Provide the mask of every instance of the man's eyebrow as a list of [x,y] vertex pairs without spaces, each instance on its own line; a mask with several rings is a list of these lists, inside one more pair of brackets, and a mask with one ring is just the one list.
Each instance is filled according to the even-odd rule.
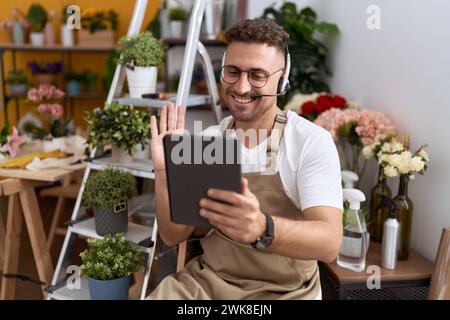
[[[247,70],[243,70],[246,71],[251,71],[262,72],[268,75],[270,74],[270,72],[264,69],[260,68],[251,68]],[[231,67],[233,67],[240,70],[241,72],[242,70],[242,69],[235,65],[227,64],[226,65],[226,66]]]

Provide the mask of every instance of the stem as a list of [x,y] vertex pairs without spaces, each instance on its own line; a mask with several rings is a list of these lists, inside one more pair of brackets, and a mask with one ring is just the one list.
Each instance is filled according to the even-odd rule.
[[350,170],[351,167],[347,156],[346,155],[343,149],[341,144],[339,142],[337,145],[338,154],[339,154],[341,159],[343,159],[345,163],[346,169]]

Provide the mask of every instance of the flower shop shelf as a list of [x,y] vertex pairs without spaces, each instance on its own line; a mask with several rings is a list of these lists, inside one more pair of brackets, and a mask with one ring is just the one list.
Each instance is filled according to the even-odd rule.
[[[176,94],[171,94],[167,100],[153,99],[148,99],[142,98],[144,99],[122,98],[116,99],[114,100],[123,105],[132,105],[136,107],[159,108],[161,108],[169,103],[176,103]],[[210,104],[210,97],[206,95],[190,95],[187,100],[187,104],[186,107],[200,106]]]
[[[152,226],[136,224],[136,223],[129,222],[128,227],[128,231],[125,235],[125,238],[129,241],[139,245],[140,248],[143,252],[150,253],[152,252],[153,248],[152,246],[146,247],[148,246],[140,245],[141,241],[145,240],[151,237],[153,229]],[[75,223],[68,228],[71,228],[71,231],[82,236],[98,239],[104,238],[96,233],[95,228],[95,223],[94,218],[89,218]]]
[[89,167],[94,170],[100,170],[109,167],[117,167],[132,174],[137,177],[145,178],[150,179],[154,179],[154,174],[152,162],[151,160],[135,159],[131,162],[125,163],[116,163],[110,158],[97,158],[93,160],[89,163]]
[[76,45],[72,46],[52,45],[40,46],[36,46],[29,44],[23,44],[23,45],[8,43],[0,43],[0,50],[5,51],[3,50],[26,51],[42,51],[49,52],[47,51],[66,52],[94,52],[96,51],[101,52],[105,52],[110,51],[115,49],[115,46],[107,46],[109,47],[101,46],[78,46]]

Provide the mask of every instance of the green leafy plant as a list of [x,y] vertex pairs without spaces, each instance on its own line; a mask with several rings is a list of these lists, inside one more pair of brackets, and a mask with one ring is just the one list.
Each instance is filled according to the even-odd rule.
[[163,61],[165,54],[165,47],[162,41],[156,38],[149,32],[144,32],[135,36],[121,38],[119,42],[119,46],[118,50],[119,54],[122,54],[120,61],[123,65],[132,64],[135,66],[144,67],[159,66]]
[[87,239],[88,248],[80,254],[82,264],[80,269],[82,274],[94,279],[101,280],[112,280],[121,278],[132,274],[141,270],[144,264],[144,258],[142,253],[137,246],[127,241],[121,233],[114,236],[108,235],[102,239]]
[[178,7],[171,8],[169,11],[169,20],[172,21],[182,21],[186,20],[186,12],[184,8],[180,6],[176,6]]
[[98,74],[92,71],[85,70],[80,76],[81,83],[86,87],[84,88],[92,88],[96,86],[98,79]]
[[26,76],[25,72],[21,71],[10,71],[7,78],[6,79],[6,83],[11,85],[14,84],[28,84],[27,76]]
[[27,14],[27,19],[30,24],[31,24],[31,28],[33,32],[42,32],[46,24],[48,19],[48,15],[44,7],[37,3],[33,3],[30,7]]
[[116,31],[119,23],[118,14],[115,10],[107,10],[103,11],[93,8],[89,8],[82,11],[81,21],[81,25],[83,29],[87,29],[92,33],[102,30],[111,30]]
[[96,207],[106,209],[115,207],[116,205],[127,201],[137,193],[136,185],[136,181],[133,175],[122,170],[113,168],[106,168],[95,173],[89,176],[86,182],[82,200],[83,206],[87,208],[92,208]]
[[297,91],[305,94],[309,94],[315,92],[329,92],[330,88],[324,79],[324,75],[332,75],[326,63],[326,59],[329,51],[325,44],[317,39],[316,35],[334,35],[340,33],[337,25],[325,22],[317,22],[317,16],[314,10],[309,7],[298,10],[295,3],[291,2],[284,2],[278,10],[273,7],[266,8],[262,16],[273,19],[289,33],[289,50],[291,58],[291,68],[289,80],[292,90],[286,95],[279,99],[280,106],[284,106],[291,97]]
[[81,81],[81,74],[77,73],[73,71],[68,71],[64,73],[64,79],[67,81]]
[[135,110],[132,106],[125,106],[115,102],[106,105],[104,109],[97,108],[88,113],[87,120],[89,133],[87,142],[94,147],[111,143],[115,144],[118,147],[127,150],[130,155],[134,153],[138,144],[142,144],[142,148],[149,143],[145,140],[150,137],[150,113]]

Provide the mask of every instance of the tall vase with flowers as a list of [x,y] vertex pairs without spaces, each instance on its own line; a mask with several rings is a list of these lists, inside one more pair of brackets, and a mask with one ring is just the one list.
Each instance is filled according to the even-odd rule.
[[41,85],[37,88],[33,88],[28,91],[28,101],[35,103],[37,105],[36,109],[44,120],[46,120],[47,124],[45,128],[40,128],[34,127],[28,128],[29,132],[34,138],[43,140],[43,151],[47,152],[58,149],[64,152],[65,146],[64,137],[70,133],[69,125],[72,119],[63,119],[64,110],[59,101],[66,95],[63,91],[51,85]]
[[409,251],[413,210],[413,204],[408,195],[408,185],[410,180],[414,179],[416,173],[423,175],[427,168],[427,164],[430,160],[428,154],[424,149],[427,145],[422,145],[417,151],[413,152],[409,151],[410,144],[409,139],[409,135],[405,135],[402,144],[403,148],[399,150],[396,146],[398,142],[394,140],[383,144],[377,156],[379,163],[383,169],[385,175],[389,177],[400,177],[399,186],[397,196],[393,199],[396,205],[397,211],[397,216],[399,220],[401,228],[398,255],[398,260],[406,260],[409,256]]

